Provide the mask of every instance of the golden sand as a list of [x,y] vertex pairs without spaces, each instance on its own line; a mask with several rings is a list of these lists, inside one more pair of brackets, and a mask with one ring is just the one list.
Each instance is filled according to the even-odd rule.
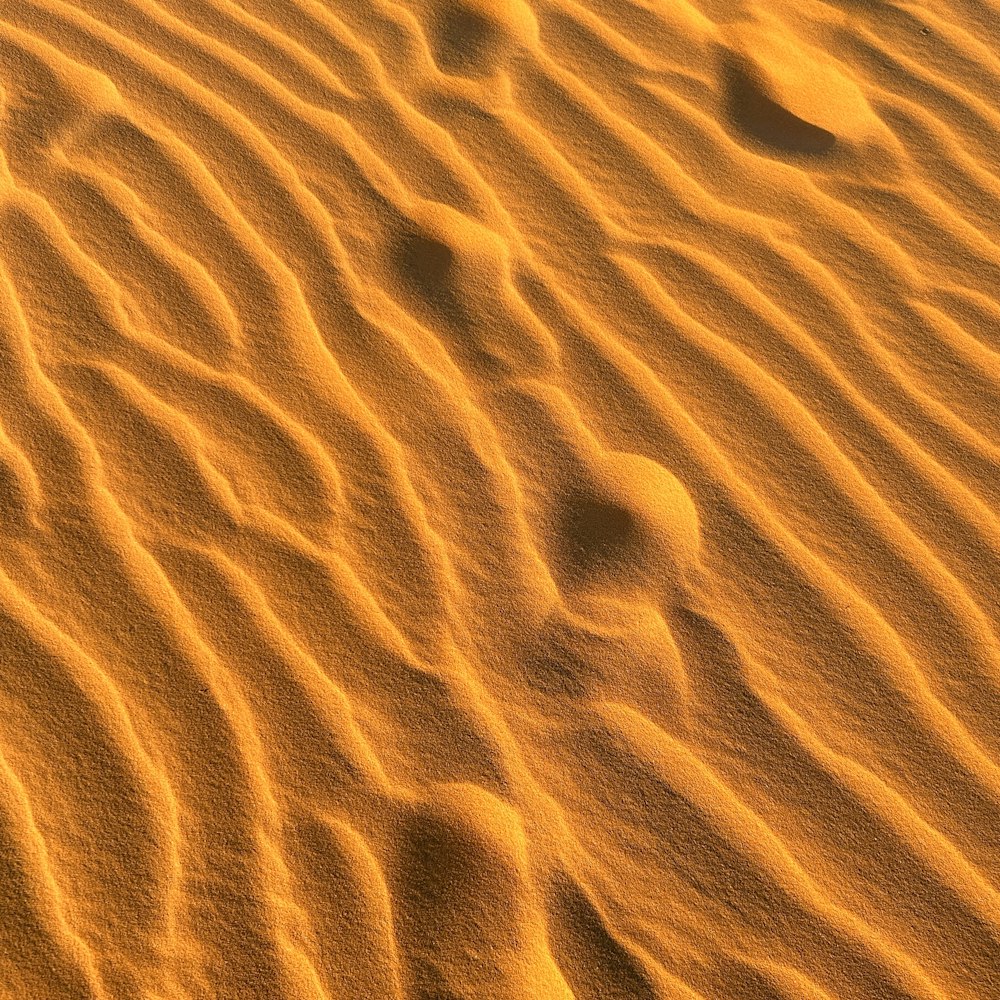
[[1000,988],[1000,0],[0,0],[0,998],[16,1000],[989,1000]]

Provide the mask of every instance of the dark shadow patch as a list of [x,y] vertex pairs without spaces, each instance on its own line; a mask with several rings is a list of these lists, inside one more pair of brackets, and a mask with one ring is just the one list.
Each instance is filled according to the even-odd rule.
[[396,244],[393,254],[395,266],[405,289],[415,301],[418,311],[429,308],[436,327],[442,319],[451,326],[456,333],[467,335],[470,324],[470,317],[462,302],[459,290],[459,265],[457,256],[448,244],[422,233],[409,231],[402,234]]
[[775,149],[788,153],[816,155],[828,152],[836,145],[836,135],[797,116],[769,97],[760,86],[736,62],[728,61],[722,67],[730,119],[737,128],[751,137]]
[[454,287],[455,273],[455,255],[451,248],[442,242],[422,234],[410,232],[403,235],[395,249],[395,262],[400,274],[410,289],[416,292],[429,302],[444,308],[458,306]]
[[400,236],[393,250],[393,262],[409,300],[408,305],[421,320],[427,323],[441,336],[463,370],[487,378],[495,377],[504,371],[504,364],[480,339],[475,308],[467,308],[462,296],[459,258],[447,244],[423,233],[408,231]]
[[444,943],[439,939],[440,928],[448,925],[457,932],[471,923],[483,929],[496,925],[496,915],[507,909],[506,900],[513,891],[486,847],[463,823],[431,810],[425,810],[412,815],[404,827],[397,871],[399,892],[398,899],[406,901],[410,927],[426,935],[425,945],[434,946]]
[[395,862],[390,866],[395,924],[415,995],[450,998],[458,984],[479,981],[485,975],[494,975],[503,967],[505,958],[523,945],[516,901],[521,890],[510,870],[496,856],[491,844],[478,835],[467,823],[433,808],[420,807],[401,825]]
[[472,76],[487,70],[491,62],[490,53],[496,41],[495,30],[486,18],[459,5],[449,5],[439,14],[434,33],[434,53],[437,64],[445,73]]
[[551,888],[547,902],[549,931],[557,964],[578,1000],[656,1000],[657,990],[637,960],[613,935],[600,914],[583,891],[569,876],[559,875]]
[[564,500],[559,513],[559,523],[565,558],[572,568],[585,572],[591,572],[618,562],[634,552],[640,537],[639,523],[631,512],[610,500],[584,490],[574,490]]

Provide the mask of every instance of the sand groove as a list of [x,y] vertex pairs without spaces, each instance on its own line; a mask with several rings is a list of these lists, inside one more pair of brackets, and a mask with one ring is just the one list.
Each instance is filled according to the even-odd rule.
[[511,0],[0,0],[0,876],[0,995],[44,1000],[670,998],[681,1000],[984,1000],[1000,983],[1000,256],[1000,8],[994,0],[927,3]]

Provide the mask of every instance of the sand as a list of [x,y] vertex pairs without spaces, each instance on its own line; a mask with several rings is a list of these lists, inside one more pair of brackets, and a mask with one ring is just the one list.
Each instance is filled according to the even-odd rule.
[[1000,6],[997,0],[747,0],[0,0],[0,998],[18,1000],[984,1000],[1000,993]]

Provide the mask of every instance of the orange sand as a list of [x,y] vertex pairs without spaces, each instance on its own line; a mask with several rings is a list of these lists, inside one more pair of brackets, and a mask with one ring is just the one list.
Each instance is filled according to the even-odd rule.
[[0,997],[36,1000],[985,1000],[1000,988],[1000,0],[0,0]]

